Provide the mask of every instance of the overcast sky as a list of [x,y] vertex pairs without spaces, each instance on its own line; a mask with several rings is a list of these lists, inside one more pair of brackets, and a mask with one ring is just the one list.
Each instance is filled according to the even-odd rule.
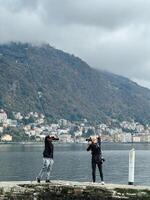
[[11,41],[17,41],[38,43],[45,42],[59,49],[63,50],[80,57],[93,67],[95,68],[102,69],[128,77],[142,85],[150,88],[150,8],[150,0],[0,0],[0,43]]

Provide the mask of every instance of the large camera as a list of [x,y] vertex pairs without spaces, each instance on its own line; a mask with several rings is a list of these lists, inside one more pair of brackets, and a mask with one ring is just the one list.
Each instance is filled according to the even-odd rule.
[[57,141],[60,139],[58,138],[57,138],[53,136],[49,138],[53,139],[51,140]]
[[60,139],[58,137],[52,136],[48,136],[48,139],[50,139],[54,141],[58,141]]

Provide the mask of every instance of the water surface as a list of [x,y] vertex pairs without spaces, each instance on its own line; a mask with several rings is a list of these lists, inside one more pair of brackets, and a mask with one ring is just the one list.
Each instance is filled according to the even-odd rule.
[[[34,180],[39,172],[42,164],[42,159],[43,145],[31,144],[0,144],[0,181],[11,181]],[[51,179],[67,180],[80,181],[91,181],[91,153],[86,151],[86,144],[62,144],[54,143],[55,148],[54,155],[54,161],[55,161],[53,169],[51,176]],[[103,165],[104,176],[105,182],[110,183],[117,183],[126,184],[128,181],[128,155],[131,148],[131,144],[106,144],[108,143],[102,145],[103,151],[103,155],[106,160]],[[135,180],[136,185],[150,185],[150,144],[136,144],[134,146],[136,150],[136,157]],[[100,182],[99,174],[97,169],[97,182]]]

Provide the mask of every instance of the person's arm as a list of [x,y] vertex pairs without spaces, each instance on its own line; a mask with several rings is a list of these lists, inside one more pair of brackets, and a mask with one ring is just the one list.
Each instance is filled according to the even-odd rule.
[[97,142],[100,147],[101,147],[101,137],[100,136],[97,138]]
[[87,151],[90,151],[91,149],[91,144],[87,147]]
[[101,141],[101,137],[100,136],[97,138],[97,142],[100,149],[100,155],[102,156]]

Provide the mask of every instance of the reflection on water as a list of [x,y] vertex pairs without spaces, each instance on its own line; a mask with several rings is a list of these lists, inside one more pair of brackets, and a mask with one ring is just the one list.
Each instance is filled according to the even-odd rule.
[[[41,167],[42,161],[42,157],[43,145],[33,145],[29,144],[25,145],[21,144],[5,145],[0,144],[0,181],[25,180],[34,180],[38,173]],[[86,144],[61,144],[55,143],[54,160],[55,161],[51,179],[73,180],[78,181],[91,181],[91,168],[90,153],[86,151]],[[128,183],[128,153],[131,148],[131,144],[109,144],[107,143],[102,145],[104,157],[105,157],[106,161],[103,166],[105,182],[112,183]],[[136,157],[135,180],[136,184],[145,185],[150,185],[150,175],[149,171],[150,167],[150,144],[136,144],[134,146],[136,150]],[[100,181],[99,175],[97,173],[97,181]]]

